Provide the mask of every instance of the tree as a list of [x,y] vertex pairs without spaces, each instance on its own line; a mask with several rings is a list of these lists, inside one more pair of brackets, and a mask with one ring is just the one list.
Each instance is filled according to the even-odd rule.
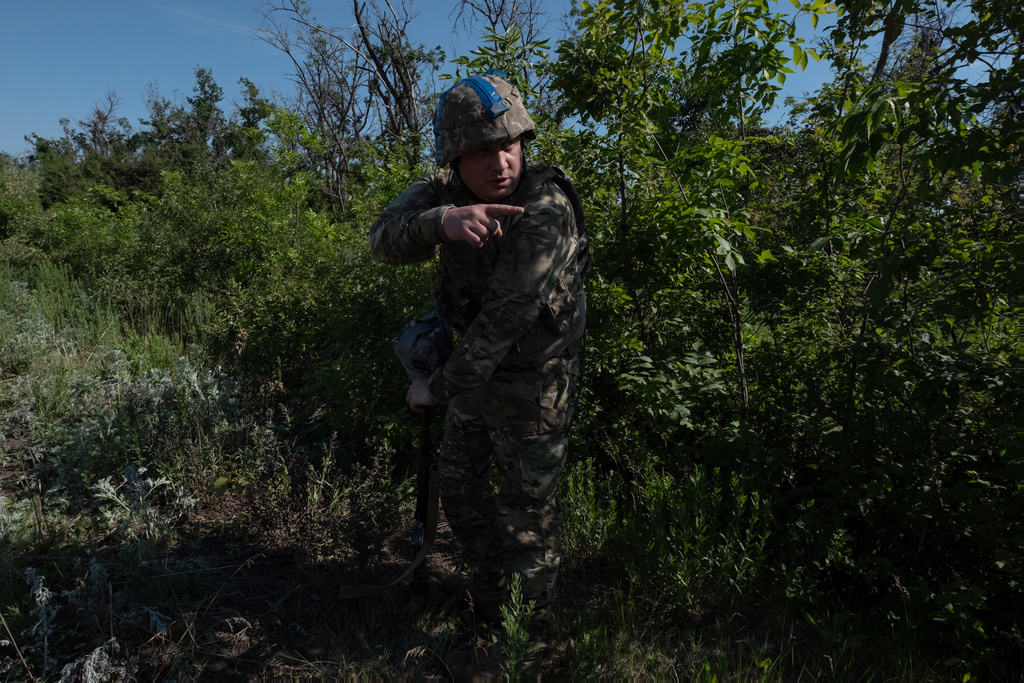
[[414,16],[411,12],[409,3],[404,0],[397,10],[389,2],[387,14],[375,4],[369,5],[369,15],[366,3],[353,0],[353,13],[356,19],[361,44],[362,66],[370,75],[369,86],[384,111],[382,118],[382,133],[386,138],[398,141],[409,153],[410,164],[415,165],[421,158],[422,144],[421,135],[426,123],[432,120],[421,89],[425,70],[435,71],[441,60],[440,48],[430,51],[422,47],[413,48],[408,41],[407,30]]
[[454,11],[456,22],[462,21],[464,26],[473,26],[475,18],[484,22],[485,31],[494,34],[506,34],[515,28],[522,32],[523,41],[527,43],[539,40],[546,26],[546,14],[539,0],[459,0]]
[[172,101],[162,96],[155,84],[148,84],[145,97],[149,118],[141,122],[149,128],[142,133],[139,143],[143,150],[143,156],[158,166],[165,164],[183,171],[201,170],[214,166],[223,166],[229,161],[231,154],[228,139],[229,123],[221,106],[224,90],[216,83],[211,70],[197,66],[194,72],[196,80],[192,95],[185,98],[184,103]]
[[219,103],[223,100],[223,89],[216,83],[210,70],[197,66],[195,70],[196,84],[193,89],[194,95],[185,99],[190,109],[184,111],[180,124],[186,142],[198,149],[208,150],[214,163],[223,162],[229,156],[224,137],[226,125],[225,117]]
[[[327,194],[332,207],[342,210],[347,206],[347,184],[354,152],[364,138],[376,135],[404,149],[411,164],[419,163],[422,151],[421,134],[428,117],[424,116],[425,95],[421,92],[424,68],[435,69],[440,54],[409,45],[406,31],[412,17],[405,5],[395,9],[389,4],[390,15],[380,11],[376,5],[353,3],[357,29],[350,34],[340,29],[328,29],[317,23],[306,3],[295,1],[268,3],[264,8],[265,26],[261,34],[264,39],[287,54],[293,63],[298,91],[293,107],[302,113],[308,127],[326,143],[321,153],[311,155],[311,164],[324,167],[327,180]],[[289,17],[300,30],[295,37],[275,19],[275,14]]]
[[275,104],[263,96],[255,84],[245,77],[239,79],[244,98],[243,104],[236,104],[238,119],[229,121],[224,137],[234,159],[250,159],[266,163],[269,159],[262,130],[264,122],[273,115],[277,108]]
[[[370,108],[361,94],[367,85],[356,65],[356,55],[347,45],[319,26],[303,2],[267,4],[263,11],[265,22],[260,34],[263,39],[286,54],[292,63],[296,93],[290,104],[295,111],[300,112],[308,128],[325,144],[318,150],[306,149],[310,166],[322,169],[325,185],[324,192],[332,210],[346,211],[348,203],[347,184],[351,160],[351,150],[366,133]],[[289,15],[300,32],[294,35],[276,20],[275,14]]]
[[85,128],[88,139],[88,148],[94,153],[107,158],[111,157],[112,147],[115,142],[112,138],[117,134],[113,129],[113,124],[117,122],[123,131],[130,133],[130,127],[125,119],[116,119],[115,115],[118,108],[121,104],[121,100],[114,91],[109,90],[102,103],[96,105],[90,118],[86,121],[78,123]]
[[[453,61],[465,70],[466,76],[496,68],[505,73],[507,78],[519,88],[529,109],[537,116],[551,113],[556,109],[546,89],[551,78],[545,68],[548,57],[548,43],[540,35],[547,28],[546,14],[538,0],[460,0],[455,10],[456,20],[470,27],[476,23],[474,19],[484,22],[483,43],[470,53],[474,57],[460,56]],[[460,78],[462,69],[457,69],[455,76]]]

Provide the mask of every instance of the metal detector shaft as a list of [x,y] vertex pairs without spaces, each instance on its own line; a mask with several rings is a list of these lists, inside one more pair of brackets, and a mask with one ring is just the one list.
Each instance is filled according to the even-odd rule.
[[[415,519],[411,535],[412,558],[417,556],[424,542],[425,526],[427,522],[431,472],[435,465],[433,449],[430,442],[430,407],[425,407],[423,413],[417,479],[417,495]],[[425,561],[414,569],[411,588],[414,595],[421,595],[426,592],[428,583],[425,578]]]

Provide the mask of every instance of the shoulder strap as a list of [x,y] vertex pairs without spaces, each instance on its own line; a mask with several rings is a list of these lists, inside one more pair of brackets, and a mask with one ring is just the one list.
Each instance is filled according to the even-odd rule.
[[577,258],[579,262],[581,279],[585,279],[589,273],[591,266],[589,247],[589,240],[586,228],[586,222],[581,199],[579,194],[572,182],[567,178],[562,170],[551,166],[555,173],[552,179],[555,183],[566,195],[569,199],[575,215],[578,235],[578,245]]
[[586,229],[586,220],[580,195],[573,184],[561,169],[538,161],[529,161],[524,172],[524,180],[510,197],[509,204],[518,205],[529,191],[549,180],[553,181],[566,195],[570,202],[575,216],[578,236],[581,274],[584,279],[590,270],[589,241]]

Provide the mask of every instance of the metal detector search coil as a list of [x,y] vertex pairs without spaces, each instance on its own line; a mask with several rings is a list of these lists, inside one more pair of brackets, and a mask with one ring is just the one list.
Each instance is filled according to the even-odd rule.
[[396,354],[411,379],[428,376],[444,365],[453,348],[450,329],[446,322],[438,315],[436,309],[432,309],[426,316],[412,320],[393,336],[392,343]]

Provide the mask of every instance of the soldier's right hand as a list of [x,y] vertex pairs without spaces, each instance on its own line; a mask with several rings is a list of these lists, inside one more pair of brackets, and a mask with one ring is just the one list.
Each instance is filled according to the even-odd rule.
[[498,204],[476,204],[463,207],[454,207],[447,210],[442,219],[445,237],[450,241],[464,241],[473,246],[480,247],[488,239],[493,236],[497,237],[502,235],[498,217],[519,215],[525,212],[522,207]]

